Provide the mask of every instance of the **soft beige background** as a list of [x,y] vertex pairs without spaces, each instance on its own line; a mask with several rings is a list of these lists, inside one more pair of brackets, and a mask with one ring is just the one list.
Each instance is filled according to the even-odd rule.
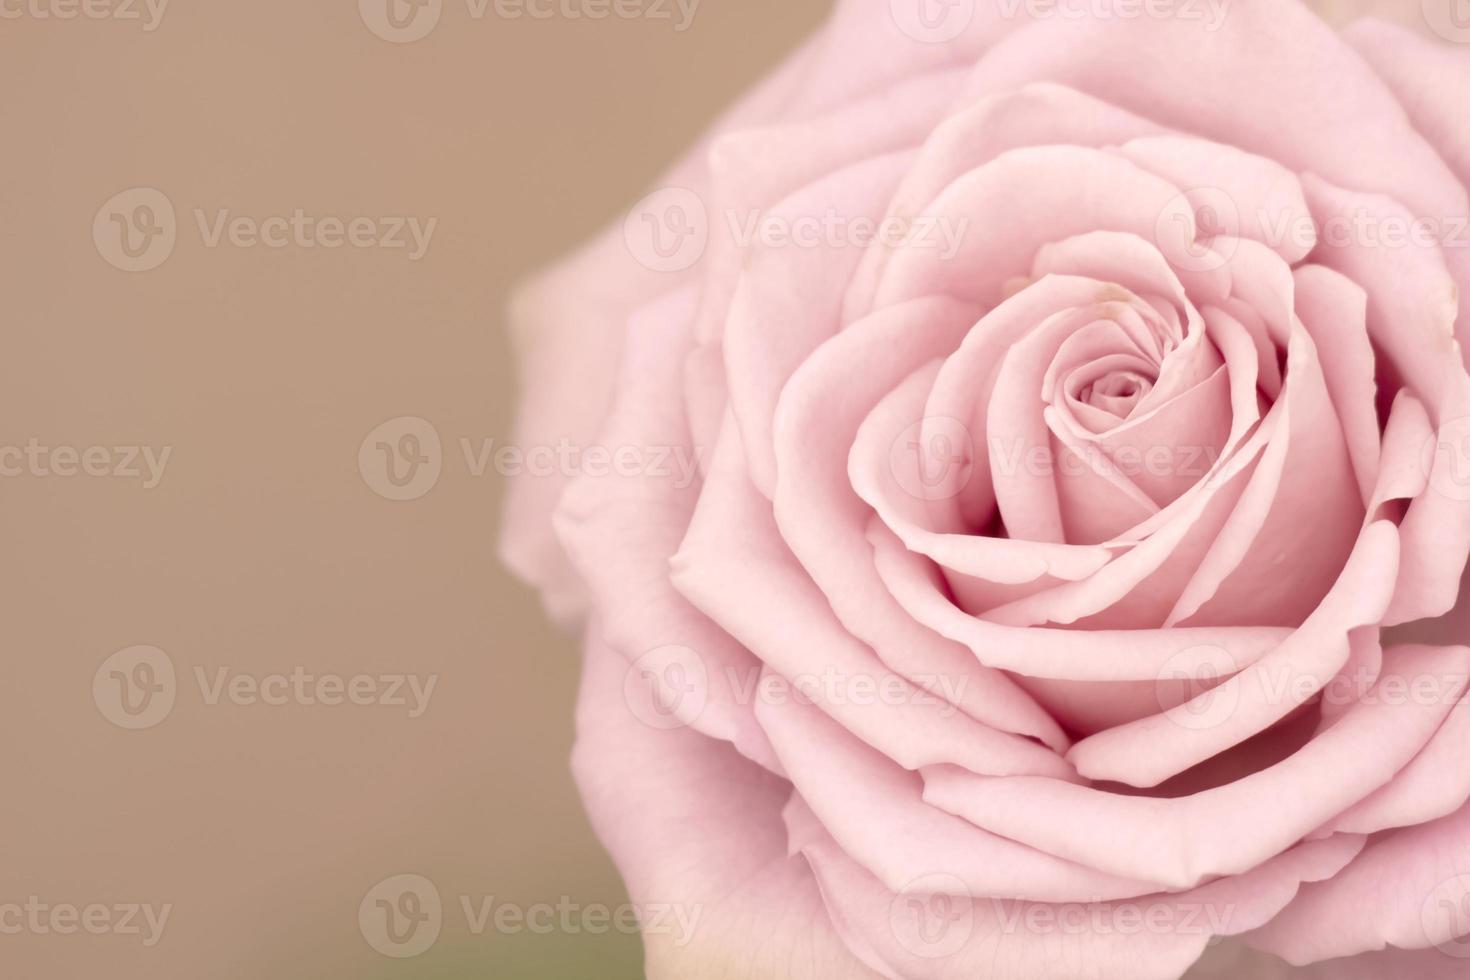
[[[468,935],[456,896],[516,903],[624,901],[615,873],[588,831],[566,768],[577,663],[574,645],[547,626],[533,597],[496,565],[497,478],[469,474],[458,440],[509,439],[514,383],[500,314],[509,285],[616,216],[715,111],[788,50],[822,17],[823,0],[703,0],[687,32],[660,21],[472,20],[463,0],[447,0],[435,32],[415,44],[389,44],[367,30],[354,0],[173,0],[155,32],[135,21],[0,19],[0,121],[5,173],[0,198],[0,446],[173,446],[161,484],[90,476],[0,476],[0,786],[0,902],[173,903],[161,943],[145,950],[135,936],[0,934],[0,978],[219,979],[638,976],[637,940],[617,935]],[[438,673],[440,682],[423,718],[389,707],[204,704],[193,667],[253,673]],[[411,216],[439,219],[426,257],[414,263],[400,250],[205,247],[193,209],[246,215]],[[417,959],[388,960],[357,932],[358,902],[377,881],[402,871],[428,875],[451,906],[440,942]],[[92,676],[108,655],[138,643],[164,649],[181,673],[177,707],[158,727],[132,732],[111,725],[92,701]],[[422,499],[393,503],[372,492],[358,472],[358,445],[379,422],[405,414],[431,420],[444,440],[444,474]],[[113,194],[138,185],[163,190],[179,216],[176,251],[154,271],[126,274],[106,263],[92,243],[93,216]]]
[[[0,445],[172,447],[162,482],[29,471],[0,478],[0,604],[5,651],[0,663],[0,902],[172,904],[162,942],[144,949],[136,936],[0,934],[0,977],[280,978],[636,977],[637,941],[624,935],[469,935],[457,901],[621,903],[616,875],[587,829],[566,770],[577,655],[494,560],[499,483],[467,471],[459,442],[509,438],[513,377],[500,316],[509,284],[617,216],[709,117],[818,23],[827,0],[703,0],[686,32],[663,20],[472,19],[463,0],[447,0],[435,31],[418,43],[392,44],[369,32],[354,0],[173,0],[155,31],[125,19],[50,19],[12,1],[0,23],[0,122],[6,173],[0,196]],[[410,216],[438,222],[426,257],[412,263],[402,250],[207,247],[193,212],[241,215]],[[205,703],[193,668],[236,673],[437,674],[439,687],[421,719],[391,707]],[[417,959],[389,960],[370,948],[356,925],[359,900],[380,879],[406,871],[430,876],[450,907],[439,943]],[[358,471],[358,445],[379,422],[407,414],[431,421],[444,443],[442,478],[423,498],[393,503],[374,492]],[[180,672],[177,705],[159,726],[135,732],[112,725],[93,700],[93,675],[110,654],[139,643],[162,648]],[[178,244],[154,271],[123,273],[92,242],[93,217],[115,193],[156,187],[177,209]]]

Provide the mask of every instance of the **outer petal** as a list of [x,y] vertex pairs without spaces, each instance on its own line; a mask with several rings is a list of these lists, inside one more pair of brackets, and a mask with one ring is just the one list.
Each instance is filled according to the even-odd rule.
[[[630,312],[694,277],[656,273],[640,265],[627,247],[621,226],[606,231],[574,255],[521,286],[511,301],[508,317],[522,394],[512,444],[523,447],[554,446],[565,440],[574,446],[590,446],[612,399],[615,374]],[[541,590],[549,612],[565,623],[587,612],[587,597],[551,529],[551,517],[568,476],[558,475],[542,480],[514,480],[509,483],[501,530],[500,554],[507,566]],[[681,163],[664,175],[658,186],[678,186],[704,194],[711,179],[704,159],[716,135],[737,128],[791,114],[795,95],[809,83],[808,73],[822,42],[813,40],[722,117]]]
[[[1470,813],[1470,806],[1448,816],[1375,840],[1354,863],[1331,880],[1307,888],[1277,919],[1248,938],[1252,945],[1299,964],[1383,949],[1388,945],[1411,950],[1425,950],[1437,945],[1461,954],[1467,944],[1455,941],[1470,932]],[[1458,962],[1463,970],[1466,961],[1462,954]]]
[[[1470,120],[1464,112],[1463,94],[1470,89],[1470,51],[1463,46],[1441,44],[1398,26],[1379,21],[1362,20],[1348,26],[1342,34],[1374,68],[1408,112],[1415,128],[1433,144],[1465,184],[1470,186]],[[1449,17],[1455,13],[1455,0],[1425,0],[1426,4],[1438,4],[1434,14]]]
[[1014,980],[1056,980],[1060,977],[1084,977],[1090,980],[1177,980],[1200,954],[1212,936],[1238,933],[1266,920],[1291,899],[1302,882],[1330,877],[1358,852],[1362,838],[1341,837],[1300,846],[1238,878],[1225,879],[1182,894],[1149,896],[1125,902],[1078,906],[1051,906],[928,890],[954,880],[941,869],[896,894],[884,888],[831,843],[812,834],[802,848],[817,875],[837,928],[864,960],[888,976],[917,980],[969,980],[980,977]]
[[[682,719],[706,734],[732,741],[744,753],[774,769],[776,763],[748,703],[740,698],[742,680],[753,681],[759,674],[760,662],[674,590],[668,576],[668,562],[685,535],[701,486],[694,463],[703,450],[692,443],[680,396],[683,360],[693,340],[686,327],[693,310],[693,289],[686,289],[636,314],[631,321],[615,407],[598,439],[614,456],[631,449],[644,464],[625,471],[612,466],[604,475],[581,474],[567,489],[555,524],[567,551],[594,594],[602,639],[631,662],[657,649],[678,646],[695,652],[703,678],[698,697],[680,699],[678,706],[692,712]],[[657,472],[653,461],[667,453]]]
[[1004,675],[976,664],[967,650],[914,622],[885,590],[874,568],[864,529],[869,512],[847,480],[845,461],[866,410],[914,365],[953,349],[975,318],[971,307],[937,298],[890,308],[851,326],[827,342],[797,372],[783,393],[775,426],[777,470],[775,513],[785,541],[824,593],[843,624],[894,669],[920,684],[922,676],[965,679],[957,704],[973,716],[1000,729],[1038,737],[1054,748],[1064,748],[1066,740],[1059,727]]
[[[1244,779],[1190,796],[1170,799],[1127,797],[1069,783],[1025,777],[989,780],[947,766],[925,771],[925,799],[990,831],[1109,873],[1165,882],[1172,887],[1189,888],[1212,876],[1241,873],[1282,851],[1333,816],[1382,787],[1430,741],[1466,687],[1470,651],[1460,647],[1403,649],[1393,665],[1387,665],[1372,693],[1290,758]],[[1434,685],[1433,695],[1404,704],[1380,695],[1391,684]],[[1088,831],[1080,834],[1074,818],[1078,812],[1089,815]],[[1246,814],[1272,814],[1272,820],[1246,821]]]
[[800,860],[788,857],[781,809],[790,793],[789,784],[739,756],[730,746],[686,729],[660,731],[640,724],[623,699],[624,660],[593,639],[589,640],[578,714],[578,741],[571,762],[596,831],[621,870],[634,903],[672,906],[693,928],[645,933],[646,975],[654,980],[876,980],[876,976],[848,953],[830,923],[810,873]]

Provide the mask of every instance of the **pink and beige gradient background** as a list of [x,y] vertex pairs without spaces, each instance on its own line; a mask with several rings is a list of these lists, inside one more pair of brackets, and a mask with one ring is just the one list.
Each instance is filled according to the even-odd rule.
[[[625,900],[616,874],[588,829],[566,768],[577,667],[576,645],[547,625],[533,596],[496,564],[499,478],[470,472],[460,446],[509,439],[515,384],[501,315],[510,284],[617,217],[711,116],[819,23],[830,0],[701,0],[688,31],[652,18],[472,18],[463,0],[447,0],[434,33],[415,43],[391,44],[368,31],[355,0],[172,0],[155,31],[133,20],[37,18],[33,0],[8,0],[0,26],[0,130],[6,149],[0,204],[0,445],[172,447],[163,481],[31,473],[0,477],[0,740],[0,902],[171,904],[163,939],[150,949],[131,936],[0,934],[0,976],[20,978],[513,978],[638,977],[637,938],[580,931],[471,935],[457,900],[616,906]],[[426,256],[411,262],[402,250],[208,247],[193,213],[241,215],[408,216],[438,221]],[[422,718],[388,706],[206,703],[194,680],[194,668],[259,676],[273,673],[438,675],[437,689]],[[409,871],[433,879],[446,903],[445,931],[428,953],[399,961],[375,953],[358,930],[358,902],[382,878]],[[164,649],[180,673],[177,706],[157,727],[129,732],[107,721],[92,698],[93,675],[110,654],[139,643]],[[174,253],[150,272],[119,272],[93,246],[92,218],[113,194],[138,186],[162,190],[179,214]],[[358,447],[376,425],[402,415],[428,419],[443,441],[443,475],[426,495],[397,503],[378,495],[359,472]],[[1418,0],[1374,5],[1414,21]],[[1370,4],[1328,2],[1335,14]]]

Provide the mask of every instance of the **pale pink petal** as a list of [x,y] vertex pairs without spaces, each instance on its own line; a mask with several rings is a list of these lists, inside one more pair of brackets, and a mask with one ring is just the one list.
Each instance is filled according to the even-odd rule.
[[[912,170],[904,177],[888,213],[895,218],[914,218],[954,180],[1011,149],[1041,145],[1106,146],[1161,130],[1153,124],[1094,97],[1061,86],[1037,84],[988,96],[939,124],[924,145]],[[872,310],[880,275],[893,255],[888,249],[874,249],[864,256],[849,291],[844,318],[851,321]]]
[[[1048,17],[1023,27],[991,48],[970,79],[967,92],[978,98],[1036,81],[1051,81],[1087,92],[1160,123],[1274,160],[1296,172],[1314,172],[1340,184],[1391,193],[1423,214],[1464,214],[1465,193],[1428,143],[1411,128],[1395,96],[1348,45],[1303,4],[1264,0],[1236,0],[1214,10],[1220,19],[1210,31],[1210,10],[1199,9],[1196,16]],[[1240,79],[1269,79],[1270,84],[1240,85]],[[1167,79],[1188,79],[1188,84],[1160,84]]]
[[1301,895],[1272,922],[1246,938],[1251,945],[1277,955],[1296,965],[1393,947],[1406,950],[1426,950],[1439,945],[1438,955],[1457,959],[1463,976],[1466,943],[1456,940],[1470,932],[1470,806],[1448,816],[1374,839],[1362,855],[1334,878],[1303,888]]
[[1316,243],[1315,229],[1296,174],[1276,161],[1212,141],[1175,136],[1141,138],[1122,145],[1118,153],[1185,190],[1197,212],[1204,210],[1218,229],[1234,237],[1247,238],[1272,247],[1288,264],[1300,262]]
[[1281,627],[1231,627],[1093,631],[1038,628],[1016,628],[987,622],[964,613],[944,596],[938,570],[928,559],[910,552],[880,522],[871,521],[867,531],[875,549],[875,563],[888,588],[908,612],[937,631],[969,647],[980,662],[1026,677],[1084,681],[1132,681],[1154,683],[1167,666],[1187,671],[1212,661],[1207,649],[1222,648],[1243,668],[1278,646],[1292,631]]
[[[1349,633],[1358,627],[1376,625],[1391,596],[1398,544],[1391,525],[1381,521],[1365,531],[1332,589],[1321,604],[1281,646],[1231,678],[1170,713],[1155,715],[1094,735],[1076,744],[1068,755],[1085,777],[1145,787],[1154,786],[1270,728],[1317,694],[1344,668],[1350,653]],[[1225,712],[1215,707],[1227,702]],[[1211,709],[1222,717],[1209,716]]]
[[[1470,743],[1470,702],[1461,697],[1443,725],[1421,752],[1386,785],[1336,818],[1321,832],[1372,833],[1391,828],[1413,826],[1456,812],[1470,800],[1470,768],[1463,764],[1465,746]],[[1395,697],[1407,700],[1434,693],[1427,684],[1423,693],[1410,688],[1394,692]]]
[[921,779],[862,743],[815,708],[795,702],[762,702],[757,709],[784,766],[802,799],[823,826],[851,857],[895,891],[914,879],[941,868],[961,881],[970,892],[1048,901],[1091,901],[1142,895],[1158,890],[1157,884],[1108,876],[989,833],[923,802]]
[[[1362,286],[1368,295],[1368,333],[1382,356],[1380,370],[1411,390],[1428,410],[1432,423],[1444,433],[1447,451],[1433,453],[1432,492],[1420,496],[1401,523],[1404,547],[1399,593],[1385,621],[1390,625],[1445,613],[1454,606],[1470,545],[1470,494],[1460,492],[1454,476],[1466,463],[1459,435],[1470,415],[1470,382],[1463,369],[1463,353],[1453,337],[1460,298],[1456,283],[1445,266],[1444,251],[1412,241],[1394,243],[1380,235],[1323,241],[1312,257]],[[1340,215],[1367,216],[1383,229],[1413,221],[1413,215],[1392,199],[1342,190],[1314,177],[1303,179],[1307,197],[1320,224]]]
[[702,342],[716,341],[723,335],[725,321],[746,252],[744,239],[752,220],[803,187],[861,161],[920,146],[951,105],[959,89],[959,69],[951,68],[907,79],[853,103],[845,103],[819,116],[730,131],[714,140],[707,157],[711,175],[707,206],[711,232],[702,265],[702,292],[695,330]]
[[661,730],[642,724],[623,699],[626,661],[591,638],[587,643],[584,673],[577,711],[577,741],[571,764],[594,827],[620,869],[632,900],[644,909],[657,906],[674,913],[645,923],[645,975],[653,980],[679,980],[694,976],[716,980],[875,980],[875,976],[848,952],[834,930],[804,861],[787,856],[782,810],[791,786],[738,755],[731,746],[685,728]]
[[757,676],[760,662],[674,590],[668,576],[668,562],[684,537],[702,485],[692,464],[699,447],[693,446],[679,396],[684,358],[693,340],[686,327],[693,308],[693,290],[685,289],[635,315],[630,322],[615,405],[597,440],[616,457],[625,450],[634,451],[636,466],[582,474],[569,485],[556,516],[556,527],[566,550],[595,597],[601,639],[631,662],[658,648],[681,646],[695,651],[704,672],[700,697],[679,702],[689,713],[683,720],[705,734],[731,741],[746,755],[774,768],[772,753],[749,705],[739,703],[732,678]]
[[1379,440],[1376,404],[1375,357],[1366,328],[1366,294],[1359,285],[1321,265],[1305,265],[1293,271],[1296,288],[1296,309],[1306,331],[1311,335],[1333,406],[1341,424],[1362,498],[1368,501],[1379,467]]
[[[1168,625],[1254,622],[1294,625],[1315,607],[1337,576],[1360,528],[1365,511],[1347,449],[1310,336],[1293,317],[1286,347],[1286,374],[1281,395],[1270,411],[1282,418],[1237,508],[1169,616]],[[1256,243],[1241,241],[1231,261],[1256,273],[1275,266],[1280,260]],[[1282,304],[1291,318],[1293,284],[1289,271],[1279,268],[1285,278],[1274,286],[1287,292]],[[1237,288],[1263,278],[1236,272]],[[1281,587],[1280,574],[1285,570],[1290,587]],[[1263,299],[1253,296],[1253,308],[1262,309]]]
[[[746,251],[743,269],[728,311],[723,348],[728,377],[730,404],[741,430],[754,484],[769,498],[775,483],[771,425],[780,392],[792,373],[818,345],[839,330],[842,293],[865,246],[845,234],[840,241],[824,242],[818,247],[753,245]],[[890,154],[844,168],[809,185],[758,217],[779,227],[797,228],[797,222],[819,220],[829,212],[848,220],[880,220],[898,178],[912,164],[909,154]]]
[[[1429,742],[1465,689],[1470,652],[1462,648],[1408,648],[1382,673],[1377,690],[1391,683],[1438,683],[1437,696],[1402,704],[1368,695],[1338,721],[1286,760],[1246,778],[1190,796],[1166,799],[1121,796],[1056,780],[1025,777],[985,778],[948,765],[925,770],[925,800],[1002,836],[1109,873],[1162,881],[1172,888],[1190,888],[1213,876],[1239,874],[1278,854],[1340,812],[1385,784]],[[1270,813],[1273,820],[1242,820],[1243,815]],[[1085,830],[1078,827],[1077,814],[1086,814]]]
[[914,298],[942,293],[992,306],[1003,298],[1006,282],[1027,272],[1040,246],[1091,231],[1112,230],[1151,239],[1161,218],[1192,227],[1195,216],[1177,187],[1114,155],[1098,150],[1073,146],[1042,146],[1011,150],[956,179],[918,214],[952,223],[965,216],[984,215],[983,221],[970,221],[955,253],[942,256],[937,249],[895,251],[881,276],[873,306],[880,307]]
[[849,730],[909,770],[938,761],[950,761],[977,771],[1040,772],[1067,777],[1072,770],[1056,754],[1029,739],[990,728],[898,675],[844,627],[821,592],[781,538],[768,502],[750,482],[732,422],[726,426],[688,534],[670,564],[675,587],[781,677],[793,682],[813,673],[836,678],[839,695],[863,685],[894,686],[900,693],[889,699],[896,703],[862,704],[855,697],[812,693],[819,707]]
[[935,892],[932,887],[955,881],[941,866],[895,894],[858,865],[834,843],[813,836],[802,849],[817,876],[836,928],[871,967],[889,976],[917,980],[969,980],[976,977],[1041,980],[1085,975],[1090,980],[1177,980],[1200,955],[1213,936],[1237,934],[1265,921],[1291,900],[1302,883],[1330,877],[1358,853],[1362,838],[1344,837],[1302,845],[1238,878],[1226,879],[1189,892],[1086,906],[1017,902],[960,892]]
[[[953,349],[975,318],[971,308],[942,298],[890,308],[849,327],[823,345],[796,371],[781,397],[775,421],[777,479],[773,510],[785,541],[830,602],[833,610],[852,635],[869,644],[884,662],[920,686],[949,697],[977,719],[1004,730],[1035,736],[1058,749],[1067,743],[1058,726],[1004,675],[981,666],[961,647],[912,621],[888,594],[873,568],[865,530],[869,511],[846,478],[846,457],[865,414],[912,366]],[[957,681],[943,690],[940,679]]]

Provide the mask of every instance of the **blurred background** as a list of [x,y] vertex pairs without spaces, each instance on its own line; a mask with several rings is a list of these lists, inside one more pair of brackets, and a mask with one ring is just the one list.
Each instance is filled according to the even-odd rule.
[[[494,459],[510,438],[515,383],[501,315],[510,284],[617,218],[713,115],[820,23],[830,0],[620,0],[635,15],[595,17],[602,0],[250,0],[3,0],[0,4],[0,130],[7,150],[0,194],[0,596],[6,649],[0,668],[0,975],[9,978],[560,978],[641,976],[641,958],[616,873],[588,829],[566,767],[578,655],[494,558],[501,485]],[[1412,21],[1418,0],[1373,5]]]

